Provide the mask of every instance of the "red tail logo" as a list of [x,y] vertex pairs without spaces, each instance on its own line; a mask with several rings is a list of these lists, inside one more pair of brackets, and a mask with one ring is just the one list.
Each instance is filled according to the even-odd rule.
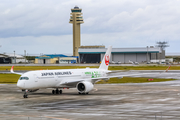
[[108,65],[109,65],[109,55],[105,55],[105,64]]

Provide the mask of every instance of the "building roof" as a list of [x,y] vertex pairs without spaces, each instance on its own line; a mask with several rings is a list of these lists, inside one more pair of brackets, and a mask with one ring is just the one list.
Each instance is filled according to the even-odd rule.
[[0,57],[6,57],[15,58],[13,57],[18,58],[22,58],[20,59],[25,58],[21,55],[15,54],[15,55],[12,53],[7,53],[3,54],[0,54]]
[[[112,48],[112,53],[148,53],[146,52],[151,53],[161,53],[161,49],[158,47],[150,47],[152,48],[148,47],[149,48],[145,47],[141,47],[143,48]],[[108,48],[79,48],[78,52],[80,53],[78,54],[92,53],[92,54],[105,53],[107,49]]]
[[68,56],[61,54],[45,54],[43,55],[35,58],[38,59],[49,59],[63,57],[72,57],[77,58],[77,56]]
[[46,54],[44,55],[49,56],[53,58],[58,57],[68,57],[68,56],[61,54]]
[[60,57],[68,57],[66,55],[60,54],[44,54],[44,55],[36,57],[38,59],[50,59]]
[[4,54],[10,57],[14,57],[15,56],[17,58],[25,58],[21,55],[15,54],[14,56],[14,53],[6,53]]
[[0,54],[1,59],[3,57],[4,58],[5,57],[9,57],[9,56],[2,54]]
[[78,48],[87,48],[85,49],[90,48],[105,48],[105,46],[103,45],[95,45],[93,46],[81,46]]

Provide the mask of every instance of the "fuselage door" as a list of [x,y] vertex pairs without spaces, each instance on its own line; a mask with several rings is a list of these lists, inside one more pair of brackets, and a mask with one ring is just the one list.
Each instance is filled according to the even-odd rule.
[[34,74],[34,81],[37,82],[38,82],[38,78],[36,74]]

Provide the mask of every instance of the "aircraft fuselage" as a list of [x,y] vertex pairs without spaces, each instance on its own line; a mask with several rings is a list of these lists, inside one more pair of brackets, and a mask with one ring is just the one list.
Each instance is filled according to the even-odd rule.
[[[69,88],[73,86],[62,85],[67,82],[65,81],[68,80],[66,79],[71,80],[71,82],[76,81],[82,79],[86,79],[87,81],[88,77],[90,82],[92,77],[93,78],[105,77],[107,72],[108,72],[107,70],[93,69],[64,69],[62,70],[47,70],[31,71],[24,73],[19,79],[17,83],[17,86],[21,89],[32,89],[49,88],[60,88],[67,87]],[[75,85],[74,87],[76,87]]]

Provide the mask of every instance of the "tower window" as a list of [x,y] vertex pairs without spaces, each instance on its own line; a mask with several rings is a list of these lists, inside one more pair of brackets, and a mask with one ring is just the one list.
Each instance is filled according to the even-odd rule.
[[81,12],[81,10],[72,10],[72,12]]

